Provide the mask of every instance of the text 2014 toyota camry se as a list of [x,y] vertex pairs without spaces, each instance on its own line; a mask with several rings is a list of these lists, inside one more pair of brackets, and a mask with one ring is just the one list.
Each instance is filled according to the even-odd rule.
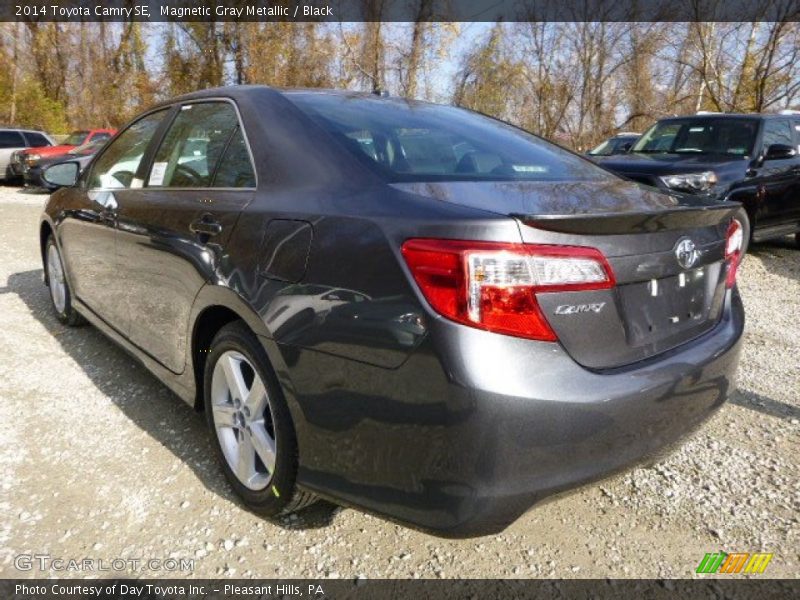
[[233,87],[195,93],[158,105],[126,126],[78,176],[78,165],[58,164],[44,175],[62,188],[50,198],[40,226],[41,249],[52,302],[59,319],[70,326],[86,319],[132,354],[184,400],[205,412],[221,466],[235,491],[252,510],[271,516],[299,509],[320,496],[443,535],[464,536],[500,531],[540,499],[647,458],[692,430],[722,404],[733,387],[745,314],[735,284],[743,241],[735,205],[671,195],[626,181],[567,151],[499,121],[457,108],[356,93]]

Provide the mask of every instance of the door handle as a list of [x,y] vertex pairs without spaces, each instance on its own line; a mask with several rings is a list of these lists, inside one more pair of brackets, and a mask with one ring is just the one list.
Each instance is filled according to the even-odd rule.
[[215,221],[211,215],[204,215],[204,216],[190,224],[190,230],[195,234],[207,236],[214,236],[220,234],[223,228],[219,222]]

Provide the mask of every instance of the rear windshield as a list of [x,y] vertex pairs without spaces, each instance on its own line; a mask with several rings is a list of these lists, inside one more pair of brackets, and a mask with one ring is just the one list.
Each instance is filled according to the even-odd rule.
[[340,141],[342,145],[367,166],[390,180],[399,182],[468,180],[473,181],[516,180],[524,181],[601,180],[613,177],[591,163],[547,142],[514,127],[469,111],[452,107],[380,98],[315,93],[287,92],[286,97]]
[[723,118],[703,117],[699,118],[673,119],[658,122],[647,131],[632,148],[632,152],[649,153],[702,154],[721,154],[741,156],[748,155],[752,153],[758,127],[758,120],[743,118]]

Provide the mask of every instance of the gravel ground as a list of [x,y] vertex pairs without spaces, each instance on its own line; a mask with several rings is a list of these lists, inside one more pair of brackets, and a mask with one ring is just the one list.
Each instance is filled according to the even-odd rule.
[[[64,558],[194,558],[194,577],[208,577],[690,577],[706,552],[774,552],[767,574],[774,577],[798,577],[800,513],[800,254],[788,239],[755,247],[743,265],[739,281],[748,313],[739,389],[728,404],[678,451],[654,466],[636,469],[535,508],[500,535],[457,541],[438,539],[353,510],[318,504],[296,518],[274,523],[252,515],[235,502],[213,460],[203,420],[94,328],[65,329],[52,315],[46,290],[42,285],[36,230],[45,196],[0,187],[0,345],[5,351],[0,360],[0,577],[52,575],[56,573],[16,570],[14,557],[22,553],[41,553]],[[157,571],[129,571],[134,576],[184,576],[188,573]]]

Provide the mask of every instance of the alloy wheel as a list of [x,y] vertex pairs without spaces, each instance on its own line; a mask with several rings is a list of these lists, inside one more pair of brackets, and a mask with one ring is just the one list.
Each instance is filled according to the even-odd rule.
[[57,248],[55,244],[51,244],[48,249],[48,261],[47,265],[48,271],[48,280],[51,297],[54,307],[59,314],[64,314],[66,306],[66,285],[63,268]]
[[275,468],[277,447],[268,393],[261,378],[248,359],[242,353],[230,350],[223,353],[214,366],[211,387],[212,416],[215,430],[228,466],[242,484],[253,491],[263,490],[268,486]]

